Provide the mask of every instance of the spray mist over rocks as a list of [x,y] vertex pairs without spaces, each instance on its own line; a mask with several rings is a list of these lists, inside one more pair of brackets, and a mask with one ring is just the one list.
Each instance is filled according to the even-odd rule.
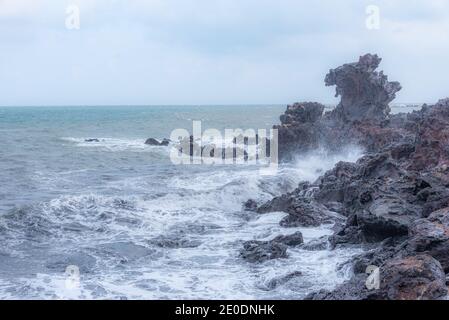
[[[326,86],[336,86],[336,95],[341,97],[341,101],[334,110],[324,113],[324,105],[314,102],[297,103],[288,107],[278,126],[280,159],[293,162],[297,156],[318,149],[337,154],[352,144],[364,151],[356,162],[342,161],[313,181],[300,183],[298,188],[291,192],[278,196],[263,204],[248,203],[247,208],[262,215],[280,211],[289,214],[280,221],[282,227],[313,227],[332,224],[333,234],[315,243],[314,248],[326,246],[331,250],[348,249],[357,246],[366,251],[352,259],[348,265],[351,269],[349,279],[333,290],[322,289],[308,295],[307,299],[439,299],[447,297],[446,274],[449,270],[449,168],[449,99],[444,99],[432,106],[423,105],[421,110],[410,113],[391,114],[389,104],[401,88],[399,82],[390,82],[384,73],[376,71],[382,60],[376,55],[368,54],[360,57],[359,61],[330,70],[325,79]],[[283,238],[269,242],[246,243],[241,254],[254,260],[267,257],[271,259],[284,258],[289,245]]]

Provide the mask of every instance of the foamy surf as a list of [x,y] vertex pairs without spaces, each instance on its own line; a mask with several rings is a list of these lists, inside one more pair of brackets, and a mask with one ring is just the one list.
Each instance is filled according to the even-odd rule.
[[[279,235],[287,235],[301,230],[306,244],[332,233],[331,224],[315,228],[282,228],[279,223],[286,213],[260,214],[242,211],[242,203],[251,197],[261,202],[294,189],[298,182],[309,179],[313,180],[320,170],[325,170],[333,160],[349,160],[350,156],[344,155],[319,162],[315,156],[304,158],[294,166],[281,167],[278,176],[261,177],[257,168],[213,168],[204,172],[186,172],[165,178],[167,193],[116,197],[92,193],[59,197],[23,212],[20,220],[13,214],[7,222],[6,232],[26,240],[32,225],[39,237],[41,245],[52,247],[42,263],[47,266],[34,277],[24,277],[3,282],[3,298],[85,299],[92,298],[120,299],[124,297],[134,299],[298,299],[317,289],[330,289],[348,278],[348,272],[341,266],[361,249],[307,251],[299,248],[289,248],[289,258],[253,265],[240,260],[239,253],[243,242],[249,240],[269,240]],[[80,267],[80,285],[69,291],[64,282],[64,269],[69,263]],[[139,179],[125,179],[111,184],[124,191],[132,185],[140,190],[151,188],[152,183],[143,177]],[[308,177],[305,172],[314,171]],[[39,290],[44,284],[46,290]]]
[[150,146],[145,144],[145,139],[128,139],[106,138],[73,138],[69,137],[67,138],[61,138],[63,141],[75,144],[77,147],[84,148],[88,148],[95,149],[99,151],[120,152],[126,151],[137,152],[151,152],[158,151],[164,154],[168,154],[169,148],[165,147],[157,146]]
[[[338,161],[354,161],[361,151],[354,149],[340,155],[332,155],[322,152],[300,156],[294,163],[280,165],[276,175],[262,176],[257,165],[178,166],[171,163],[169,157],[170,148],[144,145],[147,137],[170,137],[170,132],[165,132],[157,115],[141,108],[137,121],[126,107],[117,118],[124,133],[118,136],[115,127],[98,126],[99,117],[92,122],[87,121],[69,122],[73,117],[66,112],[73,112],[84,120],[84,112],[53,109],[48,111],[54,118],[54,127],[47,128],[48,122],[34,122],[36,115],[32,113],[27,127],[35,127],[37,134],[20,137],[14,127],[5,133],[3,150],[10,156],[3,164],[2,176],[6,193],[0,195],[0,241],[0,298],[11,299],[196,299],[299,299],[317,289],[332,288],[347,279],[346,261],[359,252],[358,248],[343,250],[329,250],[324,246],[313,252],[300,247],[288,249],[289,258],[255,264],[245,262],[239,255],[244,242],[250,240],[270,240],[280,235],[302,231],[306,245],[332,234],[332,224],[314,228],[282,228],[279,223],[286,213],[278,212],[261,215],[243,210],[243,204],[250,198],[261,204],[275,197],[294,190],[301,181],[313,181]],[[184,119],[224,119],[206,126],[221,128],[231,122],[237,128],[256,128],[274,124],[283,107],[271,109],[252,107],[237,114],[218,108],[181,111]],[[79,268],[79,281],[76,286],[67,285],[67,269],[70,265]],[[171,122],[163,127],[182,128],[190,124],[168,116]],[[120,120],[124,113],[133,118],[128,122]],[[254,112],[260,113],[264,123],[252,116]]]

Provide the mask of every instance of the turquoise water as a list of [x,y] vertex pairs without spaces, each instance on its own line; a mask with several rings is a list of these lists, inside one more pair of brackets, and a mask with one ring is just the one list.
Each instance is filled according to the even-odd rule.
[[[159,107],[34,107],[0,108],[0,132],[2,136],[0,143],[1,160],[0,175],[7,183],[0,194],[0,209],[10,209],[17,205],[41,200],[62,193],[77,192],[76,188],[91,188],[100,183],[102,179],[113,179],[120,176],[120,171],[128,176],[135,172],[157,166],[168,161],[157,148],[146,147],[143,143],[149,137],[162,138],[169,137],[172,130],[179,128],[192,129],[192,120],[201,120],[205,129],[211,127],[219,129],[239,127],[250,128],[268,128],[276,121],[283,108],[279,106],[219,107],[191,107],[181,106]],[[59,175],[73,175],[76,171],[88,173],[79,179],[62,179],[52,182],[57,185],[45,186],[51,177]],[[91,146],[82,143],[89,138],[101,138],[102,142]],[[88,174],[94,170],[98,175],[95,180]],[[115,169],[119,171],[111,173]]]
[[[290,258],[253,265],[244,262],[237,256],[244,240],[268,239],[300,230],[308,241],[333,232],[327,227],[284,229],[277,223],[286,214],[278,213],[263,216],[243,211],[242,203],[251,198],[261,202],[294,189],[301,180],[313,180],[340,160],[355,161],[360,154],[360,150],[351,150],[337,157],[327,158],[325,154],[304,155],[298,162],[281,167],[276,176],[261,176],[256,166],[175,166],[169,160],[169,147],[145,146],[144,141],[150,137],[161,139],[170,136],[171,131],[178,128],[191,129],[193,120],[202,120],[203,128],[266,129],[277,123],[286,106],[178,106],[124,107],[0,107],[0,254],[0,298],[30,299],[34,298],[57,299],[83,298],[182,299],[208,298],[237,299],[285,299],[300,298],[311,291],[335,286],[348,276],[343,264],[359,249],[309,252],[299,249],[289,249]],[[275,288],[266,286],[272,279],[300,270],[304,275]],[[80,271],[76,286],[67,285],[67,269],[73,265]],[[94,138],[99,142],[85,142]]]

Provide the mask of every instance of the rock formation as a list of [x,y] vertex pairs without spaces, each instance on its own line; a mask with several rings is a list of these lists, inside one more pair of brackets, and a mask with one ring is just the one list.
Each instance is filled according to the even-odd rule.
[[[279,154],[282,159],[289,160],[299,152],[306,152],[321,147],[333,151],[340,151],[341,147],[349,145],[361,145],[368,151],[374,151],[388,143],[401,140],[406,133],[399,129],[395,122],[402,124],[401,118],[391,118],[389,103],[394,99],[396,93],[402,88],[398,82],[389,82],[387,76],[380,72],[375,71],[382,60],[376,55],[368,54],[360,57],[359,62],[344,65],[329,72],[326,77],[325,82],[327,86],[336,85],[337,96],[341,96],[341,101],[334,110],[324,113],[325,106],[319,103],[313,102],[296,103],[288,107],[286,113],[280,117],[281,125],[273,127],[279,131]],[[396,125],[396,131],[391,128],[391,124]]]
[[145,143],[146,145],[157,146],[168,146],[170,144],[170,140],[165,138],[160,142],[157,140],[153,138],[148,138]]
[[336,86],[336,97],[341,96],[341,102],[332,113],[334,117],[344,121],[382,121],[388,118],[390,112],[389,103],[394,100],[396,92],[402,89],[398,82],[389,82],[387,76],[380,72],[375,71],[378,67],[382,59],[375,55],[368,54],[361,57],[358,62],[344,65],[336,69],[330,70],[325,79],[326,86]]
[[[365,150],[364,156],[355,163],[341,162],[314,182],[307,184],[302,183],[296,190],[255,208],[251,202],[251,209],[262,214],[274,211],[283,211],[290,214],[279,223],[284,226],[313,226],[331,222],[336,223],[336,231],[329,239],[329,245],[334,248],[357,244],[364,247],[365,252],[353,260],[354,274],[350,280],[332,291],[322,291],[309,295],[309,299],[437,299],[446,296],[447,290],[445,272],[449,274],[449,99],[441,100],[433,106],[424,105],[421,110],[406,114],[391,115],[389,105],[401,87],[398,82],[389,82],[384,73],[376,71],[381,60],[377,55],[366,54],[356,63],[346,64],[330,71],[325,80],[326,86],[335,85],[341,101],[335,109],[323,114],[324,106],[318,103],[298,103],[288,107],[286,113],[281,118],[281,125],[274,127],[279,129],[280,156],[285,160],[293,159],[294,155],[321,147],[334,151],[349,145],[357,145]],[[367,277],[366,268],[371,265],[379,266],[382,278],[379,290],[368,290],[365,284]],[[337,213],[344,217],[343,222]]]

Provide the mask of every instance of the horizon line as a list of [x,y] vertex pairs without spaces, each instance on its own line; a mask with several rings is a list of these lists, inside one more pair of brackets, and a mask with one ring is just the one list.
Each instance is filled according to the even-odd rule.
[[[301,103],[306,101],[300,101],[302,102],[284,103],[244,103],[222,104],[78,104],[52,104],[44,105],[46,104],[26,105],[0,105],[0,108],[31,107],[224,107],[263,106],[286,106],[291,105],[295,103]],[[434,104],[438,101],[432,102],[427,102],[400,102],[390,103],[389,105],[393,107],[395,106],[402,105],[410,106],[415,105]],[[326,106],[335,106],[339,103],[328,103],[318,102]]]

